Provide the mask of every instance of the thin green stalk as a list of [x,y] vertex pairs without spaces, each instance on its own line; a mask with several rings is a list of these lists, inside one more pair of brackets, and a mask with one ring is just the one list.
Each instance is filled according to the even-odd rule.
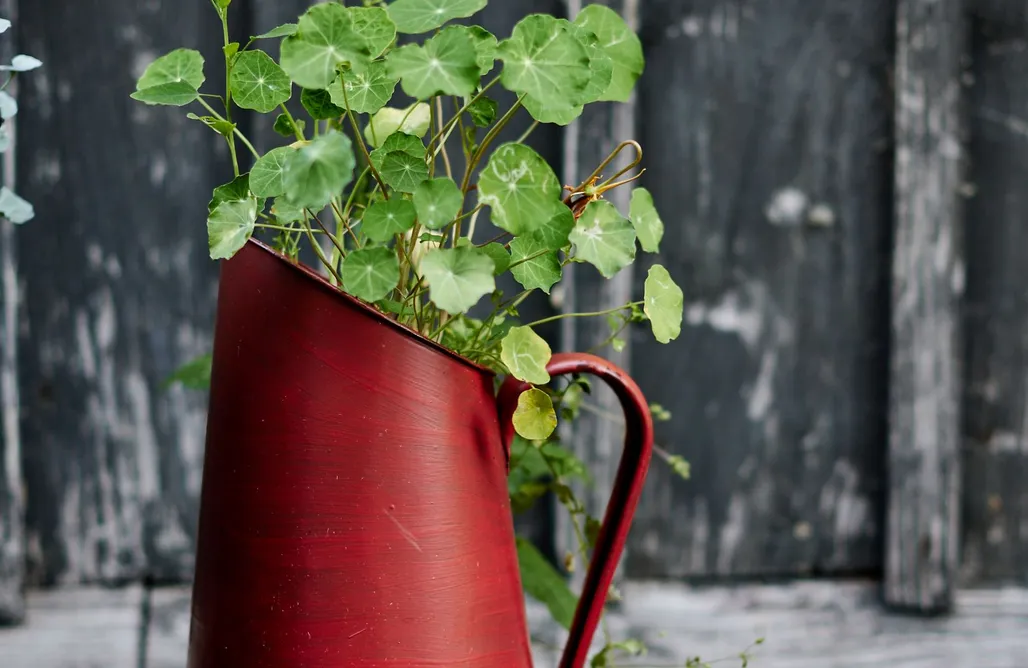
[[[252,144],[238,128],[233,128],[233,134],[238,137],[250,151],[254,157],[259,159],[260,155]],[[202,98],[198,98],[198,102],[215,118],[220,121],[229,122],[229,119],[221,115]],[[236,169],[236,176],[238,176],[238,164],[235,158],[235,147],[234,142],[226,136],[233,158],[233,162]]]
[[520,96],[512,106],[491,129],[473,155],[466,168],[463,180],[461,187],[461,191],[466,195],[468,191],[471,177],[474,171],[488,147],[503,128],[508,124],[515,114],[522,106],[524,96]]
[[352,128],[354,135],[369,168],[373,176],[378,183],[386,200],[389,200],[389,195],[385,184],[381,176],[375,168],[373,164],[368,150],[360,131],[354,115],[349,103],[345,84],[341,88],[343,92],[344,102],[346,113]]
[[[340,258],[344,258],[346,256],[346,252],[336,237],[330,233],[326,227],[315,214],[311,214],[312,218],[316,221],[321,230],[328,236],[335,249],[338,253]],[[334,257],[331,266],[335,267],[335,259]]]
[[339,210],[337,202],[333,199],[330,204],[333,214],[336,218],[337,222],[341,224],[345,227],[345,231],[349,233],[355,244],[359,248],[361,245],[359,240],[349,225],[346,216],[344,216],[342,211]]
[[303,229],[306,233],[315,252],[319,258],[331,274],[335,281],[335,286],[342,286],[342,282],[340,277],[334,268],[330,264],[328,260],[325,256],[321,247],[317,242],[311,227],[309,221],[303,220]]
[[[500,77],[498,76],[489,82],[473,97],[464,106],[460,108],[455,117],[448,122],[444,129],[447,132],[451,131],[453,125],[457,123],[463,114],[476,102],[485,95],[486,92],[500,81]],[[433,144],[441,138],[442,133],[432,136],[427,146],[431,148]]]
[[535,120],[529,127],[516,141],[516,143],[524,143],[533,132],[540,124],[538,120]]
[[[302,231],[295,228],[270,224],[257,223],[255,227],[266,229],[288,232],[297,232]],[[319,230],[312,230],[313,233],[323,233]]]
[[618,307],[601,311],[594,312],[561,314],[542,319],[528,324],[527,326],[532,327],[567,318],[596,317],[619,312],[632,307],[644,304],[643,301],[634,302]]
[[293,128],[295,137],[299,141],[306,141],[295,119],[284,102],[280,107]]
[[[225,83],[226,87],[225,104],[225,120],[230,123],[232,122],[232,99],[231,88],[232,58],[223,50],[225,62]],[[231,135],[225,138],[228,143],[235,177],[239,177],[240,172],[235,142],[235,132]],[[221,19],[223,38],[223,46],[225,50],[230,43],[227,10],[223,9],[219,9],[219,15]]]
[[[435,157],[441,154],[447,176],[451,179],[453,178],[452,169],[446,146],[446,142],[449,136],[448,134],[443,137],[438,146],[436,152],[433,156],[433,164],[435,160]],[[443,114],[442,99],[439,95],[435,97],[436,119],[441,134],[443,131]]]

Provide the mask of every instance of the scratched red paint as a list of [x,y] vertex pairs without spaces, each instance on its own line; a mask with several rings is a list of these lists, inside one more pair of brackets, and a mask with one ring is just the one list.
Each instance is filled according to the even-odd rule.
[[[506,482],[510,417],[521,384],[509,381],[501,390],[499,412],[491,373],[432,343],[331,287],[310,270],[290,263],[255,241],[222,266],[215,340],[189,650],[189,668],[530,668],[531,660]],[[624,373],[598,357],[557,354],[549,365],[552,374],[590,371],[613,386],[626,408],[630,433],[609,512],[561,668],[582,668],[651,458],[652,424],[642,393]]]

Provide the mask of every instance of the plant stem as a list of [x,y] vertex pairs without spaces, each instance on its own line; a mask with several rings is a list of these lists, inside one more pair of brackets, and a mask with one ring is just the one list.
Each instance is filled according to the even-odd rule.
[[[346,256],[346,252],[336,237],[332,235],[318,217],[312,214],[311,215],[321,229],[328,237],[338,253],[340,258],[344,258]],[[333,257],[332,266],[335,266],[335,260]]]
[[284,102],[280,107],[290,123],[294,131],[294,135],[298,141],[306,141],[295,119]]
[[357,142],[361,149],[362,153],[373,176],[380,186],[384,199],[389,200],[389,195],[385,184],[381,176],[375,168],[373,164],[368,150],[360,131],[354,115],[349,103],[345,85],[341,86],[343,94],[346,114],[350,123]]
[[561,314],[535,321],[526,325],[530,327],[544,324],[567,318],[597,317],[619,312],[632,307],[644,304],[643,300],[623,305],[615,308],[594,312]]
[[529,127],[516,141],[516,143],[524,143],[527,139],[540,124],[536,119]]
[[[447,176],[451,179],[453,178],[451,163],[446,148],[446,144],[449,134],[446,134],[441,140],[433,157],[433,164],[435,156],[441,154],[446,172]],[[443,134],[443,114],[442,99],[439,95],[435,97],[436,118],[440,134]]]
[[[277,225],[258,223],[255,226],[260,228],[288,232],[294,232],[303,231],[295,228]],[[312,230],[313,233],[321,233],[321,230]]]
[[306,233],[315,252],[328,270],[335,279],[335,285],[341,287],[342,283],[341,279],[336,271],[331,265],[325,256],[323,250],[314,237],[313,231],[308,220],[303,220],[303,229]]
[[482,143],[475,152],[466,167],[463,181],[461,187],[461,191],[467,195],[471,177],[474,170],[491,143],[499,133],[510,121],[521,107],[523,103],[523,96],[520,96],[518,99],[499,121],[490,129]]
[[[444,129],[447,132],[451,131],[453,125],[457,123],[463,114],[491,88],[500,81],[500,77],[498,76],[490,81],[455,114],[455,117],[448,122]],[[437,141],[441,138],[442,132],[432,137],[428,144],[429,149]]]
[[[226,88],[225,103],[225,120],[230,123],[232,118],[232,97],[231,86],[232,58],[223,50],[225,62],[225,84]],[[235,143],[235,133],[234,133],[225,138],[228,143],[235,177],[239,177],[240,173],[236,148]],[[221,19],[223,38],[223,46],[226,50],[230,42],[227,14],[227,9],[223,10],[219,9],[219,15]]]

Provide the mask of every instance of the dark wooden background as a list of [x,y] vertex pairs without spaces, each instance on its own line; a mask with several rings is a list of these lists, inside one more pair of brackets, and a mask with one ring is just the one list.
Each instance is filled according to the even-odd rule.
[[[686,321],[679,341],[662,347],[642,328],[616,357],[674,417],[658,426],[658,444],[692,462],[692,480],[681,481],[655,461],[624,565],[625,576],[706,581],[861,575],[883,578],[886,603],[928,611],[948,608],[954,587],[1028,581],[1028,288],[1023,269],[1028,258],[1028,8],[1018,0],[820,0],[607,0],[637,27],[649,62],[632,103],[595,107],[569,129],[544,128],[531,139],[568,182],[587,173],[620,139],[637,138],[646,147],[645,177],[668,228],[660,257],[686,291]],[[212,64],[220,58],[219,26],[207,0],[1,0],[0,13],[16,21],[2,48],[34,54],[46,64],[20,81],[16,161],[5,160],[3,172],[36,207],[37,219],[20,229],[0,222],[3,429],[0,446],[0,618],[20,619],[24,587],[140,581],[189,582],[192,561],[205,419],[203,394],[160,385],[169,372],[210,346],[218,266],[207,258],[204,221],[210,190],[231,175],[221,141],[177,110],[146,107],[128,99],[136,77],[153,57],[180,46],[199,48]],[[572,434],[573,446],[594,465],[598,483],[589,502],[602,507],[619,454],[621,431],[609,395],[600,392]],[[556,306],[540,300],[531,308],[591,310],[640,295],[648,261],[608,282],[581,265]],[[231,14],[240,37],[295,18],[307,1],[235,0]],[[478,20],[502,36],[526,12],[577,12],[580,0],[495,0]],[[606,324],[575,322],[548,331],[556,346],[584,350],[605,336]],[[560,547],[567,529],[543,512],[522,523],[523,529]],[[250,117],[246,128],[266,148],[277,138]],[[219,86],[217,67],[207,67],[210,85]]]

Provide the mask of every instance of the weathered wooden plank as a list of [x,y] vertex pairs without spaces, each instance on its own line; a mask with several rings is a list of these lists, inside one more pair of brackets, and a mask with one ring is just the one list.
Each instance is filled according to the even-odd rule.
[[965,432],[963,491],[963,579],[970,582],[1006,580],[1028,582],[1028,450],[1028,389],[1024,380],[1028,361],[1028,297],[1023,278],[1028,238],[1024,223],[1028,202],[1023,182],[1028,171],[1028,7],[1024,3],[994,0],[967,6],[971,12],[970,71],[965,75],[969,132],[969,181],[965,235],[968,276],[964,306],[966,347]]
[[[887,665],[893,668],[934,668],[943,665],[954,668],[1009,668],[1022,665],[1028,641],[1023,632],[1028,620],[1028,589],[962,591],[957,594],[957,612],[953,617],[929,619],[887,615],[879,606],[877,583],[809,581],[773,586],[693,587],[663,582],[630,582],[624,586],[625,605],[607,619],[613,638],[640,638],[650,647],[649,657],[634,662],[618,660],[618,666],[682,665],[687,657],[698,656],[711,660],[735,656],[762,636],[766,642],[754,651],[753,666],[776,668],[867,668]],[[189,590],[172,588],[155,590],[147,653],[149,668],[184,668],[188,636]],[[564,637],[541,606],[528,601],[528,614],[537,668],[556,667]],[[0,632],[0,653],[4,648],[4,635]],[[740,665],[728,660],[725,665]]]
[[[680,339],[664,347],[641,327],[632,339],[632,372],[649,398],[671,410],[672,420],[657,425],[657,444],[691,461],[692,481],[679,481],[665,466],[655,465],[640,507],[627,564],[630,577],[744,577],[782,574],[875,572],[881,567],[882,464],[887,372],[891,95],[886,81],[894,29],[892,0],[760,1],[645,2],[641,30],[648,66],[639,88],[639,138],[646,150],[644,184],[652,191],[667,228],[659,260],[684,288],[687,314]],[[641,295],[647,267],[644,261],[635,274],[635,294]]]
[[[624,435],[623,422],[607,416],[621,416],[622,410],[615,393],[602,383],[595,383],[586,408],[573,424],[562,427],[562,437],[588,466],[592,482],[589,486],[575,485],[576,492],[592,515],[601,519],[606,509],[623,449]],[[563,179],[566,185],[577,185],[597,168],[621,142],[636,139],[636,94],[627,103],[603,103],[588,105],[582,116],[565,129]],[[591,265],[571,264],[565,268],[564,280],[557,294],[563,313],[602,311],[624,305],[633,299],[632,269],[623,270],[611,279],[605,279]],[[604,318],[592,320],[572,318],[564,320],[560,331],[562,349],[571,352],[596,352],[627,370],[631,367],[631,348],[627,335],[625,348],[616,352],[610,345],[597,350],[612,334]],[[578,553],[578,534],[570,517],[563,511],[557,515],[557,544],[562,552]],[[638,29],[641,7],[639,0],[605,0],[594,4],[603,4],[617,11],[633,29]],[[628,214],[630,187],[621,187],[605,195],[624,215]],[[608,177],[627,166],[636,157],[632,149],[621,152],[603,176]],[[567,14],[573,18],[588,2],[569,0]],[[579,566],[574,573],[576,584],[580,584],[586,569]]]
[[7,668],[140,668],[137,661],[140,632],[140,604],[143,591],[137,586],[123,589],[62,589],[30,593],[28,623],[23,627],[0,631],[0,664]]
[[[24,588],[25,570],[24,493],[21,463],[21,446],[19,420],[17,321],[19,307],[15,232],[14,225],[6,220],[0,220],[0,626],[22,621],[25,610]],[[13,189],[15,185],[14,157],[16,148],[12,144],[0,162],[0,175],[5,186]],[[0,59],[7,63],[14,54],[14,33],[9,33],[0,39]],[[0,0],[0,16],[19,24],[14,0]],[[13,138],[16,119],[8,119],[4,129]],[[12,82],[7,92],[16,96],[16,84]]]
[[20,139],[24,195],[38,207],[32,231],[18,236],[25,301],[21,364],[25,477],[28,485],[28,527],[36,580],[47,582],[119,581],[138,577],[145,569],[158,578],[178,578],[191,568],[205,413],[204,399],[179,388],[161,389],[162,380],[180,364],[209,348],[217,266],[207,258],[204,220],[211,187],[226,172],[224,143],[204,126],[185,119],[183,110],[144,106],[129,99],[136,78],[153,58],[180,45],[199,48],[208,56],[207,80],[218,86],[220,27],[209,3],[118,0],[102,3],[21,3],[21,45],[48,65],[24,81]]
[[958,306],[964,283],[961,222],[962,214],[961,80],[964,21],[959,0],[901,0],[898,6],[896,70],[895,230],[894,234],[888,464],[888,496],[884,596],[887,604],[928,612],[947,610],[952,604],[959,553],[960,415],[961,384]]

